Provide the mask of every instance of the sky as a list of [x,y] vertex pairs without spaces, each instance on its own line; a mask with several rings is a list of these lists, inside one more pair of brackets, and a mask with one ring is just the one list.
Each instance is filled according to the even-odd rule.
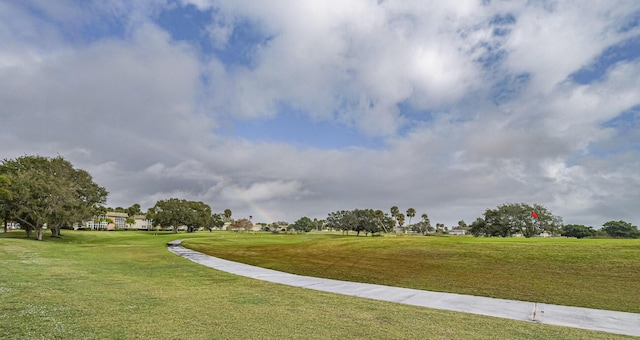
[[605,221],[624,220],[640,226],[640,2],[633,0],[520,1],[486,0],[430,1],[357,0],[297,1],[190,0],[106,1],[66,0],[0,0],[0,158],[7,159],[24,155],[61,156],[92,174],[95,182],[109,190],[108,207],[127,207],[137,202],[144,209],[171,197],[206,202],[217,213],[231,208],[234,218],[253,218],[254,222],[294,221],[303,216],[322,219],[335,210],[413,208],[417,219],[426,212],[433,224],[456,225],[461,219],[470,224],[486,210],[507,203],[541,204],[568,223],[600,227]]

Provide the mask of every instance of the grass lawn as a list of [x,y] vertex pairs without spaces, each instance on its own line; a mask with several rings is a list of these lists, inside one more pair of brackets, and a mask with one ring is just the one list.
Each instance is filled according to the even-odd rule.
[[361,282],[374,283],[412,288],[566,305],[640,313],[640,297],[638,285],[640,281],[640,240],[537,238],[533,239],[513,238],[434,237],[412,236],[386,237],[362,237],[319,234],[297,235],[280,235],[239,233],[211,239],[186,241],[185,246],[214,256],[297,274]]
[[[42,242],[26,239],[23,232],[0,233],[0,338],[5,339],[338,339],[508,339],[619,339],[630,338],[610,334],[429,309],[294,288],[236,276],[204,267],[170,253],[165,246],[169,240],[188,237],[210,237],[234,239],[234,234],[158,234],[139,232],[83,232],[63,231],[63,239],[47,239]],[[274,245],[296,247],[296,237],[264,240]],[[310,249],[321,245],[314,242],[362,242],[355,239],[306,241]],[[336,262],[344,262],[345,258],[336,258]],[[256,244],[261,237],[253,237]]]

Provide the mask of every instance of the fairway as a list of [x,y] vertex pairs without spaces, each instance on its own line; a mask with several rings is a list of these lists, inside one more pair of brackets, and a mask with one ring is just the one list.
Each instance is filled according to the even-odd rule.
[[537,238],[531,239],[515,238],[429,237],[416,236],[386,237],[373,238],[321,234],[291,235],[248,234],[239,233],[231,236],[185,242],[184,246],[218,257],[302,275],[421,289],[546,303],[640,313],[640,296],[634,293],[640,280],[640,240]]
[[[167,252],[166,243],[177,238],[198,237],[207,243],[227,239],[221,243],[232,243],[236,238],[233,233],[157,234],[138,232],[83,232],[63,231],[63,239],[48,239],[43,242],[25,239],[22,231],[0,235],[0,338],[7,339],[264,339],[323,339],[336,338],[359,339],[493,339],[498,338],[521,339],[619,339],[630,338],[610,334],[421,308],[293,288],[240,277],[204,267]],[[298,244],[304,237],[262,238],[272,245]]]

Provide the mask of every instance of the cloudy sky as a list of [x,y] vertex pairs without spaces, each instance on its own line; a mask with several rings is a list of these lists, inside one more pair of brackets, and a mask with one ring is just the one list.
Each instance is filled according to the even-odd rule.
[[566,222],[599,226],[605,221],[622,219],[640,225],[640,3],[635,0],[518,1],[484,0],[430,1],[356,0],[317,1],[167,0],[131,1],[39,0],[0,0],[0,158],[11,158],[27,154],[60,155],[92,174],[96,182],[110,191],[108,205],[126,207],[138,202],[145,210],[158,200],[173,197],[205,201],[217,212],[230,207],[235,218],[253,216],[254,222],[294,221],[300,217],[323,218],[338,209],[373,208],[388,212],[392,205],[428,214],[433,224],[455,225],[461,218],[470,223],[487,209],[509,202],[540,203]]

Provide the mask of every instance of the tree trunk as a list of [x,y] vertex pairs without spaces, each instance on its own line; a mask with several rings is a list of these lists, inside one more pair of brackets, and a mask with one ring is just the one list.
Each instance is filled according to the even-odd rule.
[[5,215],[4,222],[4,233],[7,233],[8,229],[8,223],[7,218]]
[[38,241],[42,241],[43,231],[42,227],[38,228],[36,228],[36,238]]
[[51,237],[59,238],[61,236],[60,233],[60,227],[52,227],[51,230]]
[[29,238],[31,237],[32,227],[28,225],[24,227],[26,228],[25,229],[26,237]]

